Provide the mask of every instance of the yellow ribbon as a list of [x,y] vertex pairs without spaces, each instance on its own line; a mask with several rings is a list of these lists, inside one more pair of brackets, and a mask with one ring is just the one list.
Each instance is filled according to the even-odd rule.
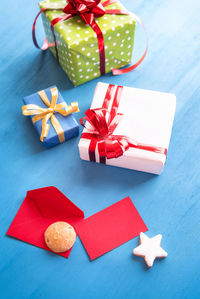
[[57,104],[58,95],[58,91],[56,87],[52,87],[54,88],[51,88],[51,92],[52,98],[50,103],[49,100],[44,90],[38,92],[38,93],[40,97],[47,107],[48,108],[43,108],[37,105],[33,104],[24,105],[22,108],[22,114],[26,116],[33,116],[32,118],[32,122],[34,123],[42,119],[42,129],[40,137],[40,139],[43,143],[45,137],[47,137],[49,130],[50,125],[47,123],[50,118],[50,120],[58,136],[60,143],[64,142],[65,140],[64,132],[58,120],[54,114],[54,113],[58,113],[65,117],[66,116],[71,114],[74,112],[79,112],[78,102],[72,102],[69,106],[64,102]]

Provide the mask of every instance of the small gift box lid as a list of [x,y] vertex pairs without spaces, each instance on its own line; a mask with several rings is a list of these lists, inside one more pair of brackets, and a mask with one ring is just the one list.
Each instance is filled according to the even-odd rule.
[[[122,87],[122,90],[119,101],[118,112],[123,115],[118,125],[112,135],[123,135],[134,140],[138,143],[152,147],[161,147],[165,153],[160,153],[139,148],[133,148],[131,147],[119,157],[110,159],[106,159],[106,164],[116,166],[133,169],[141,171],[159,174],[162,172],[166,159],[166,155],[169,145],[174,117],[176,104],[176,96],[173,94],[127,87]],[[91,109],[98,108],[102,108],[107,91],[110,85],[105,83],[98,83],[96,87],[91,107]],[[79,144],[80,158],[86,160],[90,160],[88,149],[91,141],[86,138],[81,138]],[[117,86],[114,87],[108,110],[111,110],[112,105]],[[95,155],[96,162],[100,161],[97,147],[96,146]],[[86,128],[83,132],[89,132]],[[90,126],[87,122],[86,127]]]

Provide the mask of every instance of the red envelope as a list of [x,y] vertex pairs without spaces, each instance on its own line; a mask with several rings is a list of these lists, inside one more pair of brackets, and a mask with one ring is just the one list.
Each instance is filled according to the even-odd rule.
[[144,232],[148,230],[148,229],[137,211],[130,198],[126,197],[120,201],[84,220],[77,224],[76,227],[79,236],[91,260],[92,260],[119,246],[140,234],[140,232]]
[[[54,222],[59,221],[65,221],[69,223],[74,227],[91,259],[92,260],[122,244],[135,237],[141,233],[139,232],[145,232],[147,228],[129,197],[126,198],[120,201],[92,216],[84,220],[84,213],[75,205],[62,193],[56,187],[48,187],[44,188],[28,191],[25,199],[6,234],[44,249],[51,251],[46,245],[44,239],[44,233],[48,226]],[[67,258],[69,256],[71,249],[64,253],[58,253],[58,254]]]
[[[46,250],[50,250],[46,245],[44,239],[44,233],[48,226],[54,222],[59,221],[65,221],[74,226],[84,218],[84,212],[75,205],[62,193],[58,189],[54,187],[47,187],[44,188],[28,191],[26,197],[23,202],[9,229],[8,228],[7,234],[13,237],[17,238]],[[71,249],[64,253],[58,253],[58,254],[67,258],[69,256]]]

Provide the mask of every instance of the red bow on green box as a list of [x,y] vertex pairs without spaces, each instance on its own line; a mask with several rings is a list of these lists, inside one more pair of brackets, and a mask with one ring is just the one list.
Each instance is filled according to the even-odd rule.
[[[37,15],[33,24],[32,35],[35,46],[45,51],[49,46],[46,38],[42,47],[39,46],[36,39],[35,30],[36,22],[38,18],[41,13],[47,10],[56,9],[62,9],[65,14],[52,20],[51,23],[51,28],[53,35],[56,52],[56,56],[59,63],[58,48],[57,50],[56,38],[54,30],[54,27],[57,23],[62,22],[74,16],[79,16],[84,22],[92,27],[97,36],[99,52],[100,62],[100,69],[101,75],[105,75],[105,58],[104,39],[103,34],[100,28],[94,19],[101,17],[105,14],[117,14],[126,15],[130,14],[129,12],[124,10],[118,9],[106,9],[106,7],[117,2],[116,0],[107,0],[103,2],[100,0],[68,0],[67,4],[64,8],[62,4],[58,7],[52,6],[52,3],[49,4],[49,7],[41,9]],[[131,71],[137,67],[141,63],[145,57],[148,49],[148,45],[147,43],[145,51],[141,58],[133,65],[123,69],[112,69],[112,73],[115,75],[123,74]],[[145,28],[143,24],[139,18],[135,16],[136,20]]]
[[74,0],[69,0],[67,5],[66,6],[63,10],[66,14],[79,15],[84,22],[91,25],[94,20],[95,16],[97,18],[103,16],[105,13],[105,9],[101,3],[101,1],[99,0]]

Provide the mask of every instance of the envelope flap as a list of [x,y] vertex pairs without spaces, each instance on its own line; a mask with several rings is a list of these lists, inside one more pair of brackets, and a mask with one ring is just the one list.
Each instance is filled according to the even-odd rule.
[[27,192],[27,198],[32,201],[33,201],[41,215],[42,216],[48,218],[52,218],[52,219],[60,217],[61,220],[64,220],[68,218],[84,218],[84,212],[80,209],[67,198],[63,193],[59,191],[56,187],[50,186],[51,187],[47,187],[33,190]]

